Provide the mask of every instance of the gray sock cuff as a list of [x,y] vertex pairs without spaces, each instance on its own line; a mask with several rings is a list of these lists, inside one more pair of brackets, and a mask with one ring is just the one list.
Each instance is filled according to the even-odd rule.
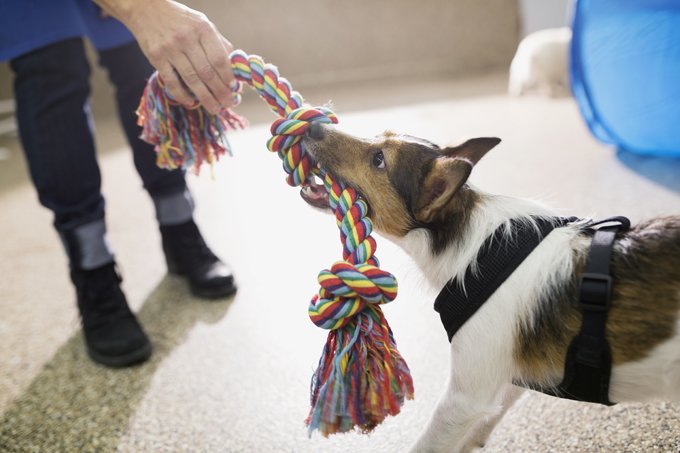
[[187,188],[182,192],[176,193],[171,195],[157,196],[152,197],[156,212],[157,219],[160,225],[164,226],[181,224],[193,219],[194,203],[192,196]]
[[60,234],[62,241],[70,260],[72,267],[85,270],[93,269],[115,261],[112,249],[107,236],[104,219],[82,225]]

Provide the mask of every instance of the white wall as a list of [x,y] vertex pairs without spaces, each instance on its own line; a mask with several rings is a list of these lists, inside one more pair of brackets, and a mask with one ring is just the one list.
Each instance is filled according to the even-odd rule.
[[530,33],[545,28],[561,27],[569,24],[570,17],[569,13],[573,0],[519,0],[521,23],[521,35],[525,36]]

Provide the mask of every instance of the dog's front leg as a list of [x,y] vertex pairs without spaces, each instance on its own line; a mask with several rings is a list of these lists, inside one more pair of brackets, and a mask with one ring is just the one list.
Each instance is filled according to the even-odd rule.
[[[412,453],[455,453],[468,451],[477,445],[475,429],[487,417],[493,417],[495,412],[493,404],[480,401],[472,395],[459,391],[449,389],[440,401],[425,430],[411,449]],[[487,396],[489,402],[497,395],[493,394]]]
[[[510,381],[502,370],[482,360],[457,360],[455,352],[452,363],[453,371],[447,390],[441,399],[425,430],[411,449],[411,453],[440,453],[463,452],[476,447],[480,436],[485,440],[498,419],[504,397],[505,385]],[[475,428],[484,430],[477,436]],[[491,422],[487,427],[484,422]],[[459,362],[462,366],[456,367]]]
[[487,418],[481,420],[473,429],[471,436],[467,436],[467,442],[461,451],[468,452],[484,447],[488,438],[495,427],[515,401],[525,392],[525,389],[508,383],[500,392],[502,400],[497,413]]

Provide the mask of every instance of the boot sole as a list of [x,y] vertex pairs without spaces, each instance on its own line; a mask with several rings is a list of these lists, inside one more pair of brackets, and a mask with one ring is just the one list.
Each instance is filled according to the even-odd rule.
[[224,288],[206,289],[194,287],[191,285],[189,285],[191,293],[195,296],[200,298],[207,299],[218,299],[227,297],[233,295],[237,292],[237,287],[234,285],[230,286],[232,287]]
[[205,299],[218,299],[228,297],[234,295],[237,291],[237,287],[234,283],[230,287],[222,288],[199,288],[192,285],[187,276],[186,273],[179,272],[173,267],[168,266],[168,274],[184,278],[188,283],[190,291],[194,296]]
[[89,348],[86,348],[89,357],[95,362],[113,368],[119,368],[131,366],[139,364],[148,360],[152,352],[152,347],[150,343],[147,344],[138,349],[122,355],[112,356],[101,354]]

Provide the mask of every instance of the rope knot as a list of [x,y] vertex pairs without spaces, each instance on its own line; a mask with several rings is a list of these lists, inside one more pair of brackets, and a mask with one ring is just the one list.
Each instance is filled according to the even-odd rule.
[[285,116],[274,121],[271,127],[272,136],[267,143],[268,149],[273,152],[277,152],[282,161],[284,171],[288,174],[287,183],[292,186],[299,186],[308,178],[315,165],[311,157],[306,151],[302,142],[302,137],[309,128],[310,124],[314,122],[325,124],[335,124],[339,121],[332,111],[323,107],[312,108],[308,107],[302,107],[291,111]]
[[332,330],[340,328],[347,324],[354,316],[363,311],[367,304],[382,304],[391,302],[397,296],[397,282],[394,276],[372,264],[364,263],[354,265],[345,261],[338,261],[330,269],[321,271],[318,276],[318,281],[321,286],[318,295],[313,298],[309,308],[309,314],[311,319],[317,326]]

